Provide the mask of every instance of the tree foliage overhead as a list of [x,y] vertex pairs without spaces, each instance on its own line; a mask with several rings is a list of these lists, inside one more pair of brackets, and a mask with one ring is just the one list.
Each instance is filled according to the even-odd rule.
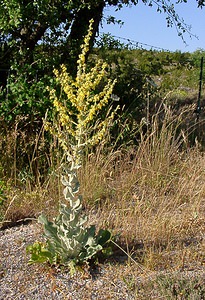
[[[104,1],[91,1],[84,3],[81,1],[37,0],[32,1],[28,0],[4,0],[0,2],[0,13],[2,17],[0,21],[0,25],[1,35],[5,42],[10,44],[22,58],[24,63],[27,60],[32,62],[33,58],[33,52],[37,44],[45,43],[51,45],[60,45],[65,44],[76,49],[76,45],[74,45],[74,40],[82,42],[82,38],[85,34],[87,30],[87,26],[89,19],[94,17],[95,23],[94,31],[96,32],[101,18],[104,5]],[[65,53],[61,53],[63,59]],[[81,15],[83,11],[85,15]],[[94,15],[94,10],[97,13]]]
[[[61,63],[67,62],[71,63],[75,62],[80,52],[80,46],[88,29],[90,19],[94,18],[93,36],[91,40],[92,45],[102,19],[104,10],[106,6],[114,6],[119,10],[125,5],[137,5],[139,0],[86,0],[82,1],[78,0],[33,0],[0,0],[0,32],[1,36],[0,41],[1,44],[9,44],[11,52],[19,55],[21,63],[34,61],[33,55],[36,45],[45,43],[51,46],[58,45],[62,46],[59,54]],[[175,6],[171,0],[141,0],[146,5],[153,6],[155,5],[158,11],[166,13],[167,17],[168,26],[176,26],[180,33],[188,29],[175,11]],[[200,7],[204,6],[205,0],[197,0],[196,4]],[[174,3],[186,3],[188,0],[179,0]]]

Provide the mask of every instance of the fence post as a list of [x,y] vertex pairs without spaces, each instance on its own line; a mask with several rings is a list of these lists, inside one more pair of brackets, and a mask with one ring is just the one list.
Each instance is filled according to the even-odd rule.
[[201,109],[201,97],[202,83],[203,67],[203,57],[201,57],[200,73],[199,84],[199,89],[198,98],[196,111],[197,115],[197,122],[199,121],[199,117]]

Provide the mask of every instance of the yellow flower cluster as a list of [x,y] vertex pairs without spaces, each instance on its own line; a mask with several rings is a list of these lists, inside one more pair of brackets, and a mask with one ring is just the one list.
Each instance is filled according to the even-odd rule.
[[98,119],[98,132],[94,128],[94,122],[98,116],[100,111],[106,106],[112,93],[115,81],[108,80],[101,92],[97,93],[96,91],[100,83],[106,76],[106,70],[107,64],[101,61],[98,62],[90,71],[86,71],[86,55],[89,50],[89,43],[92,33],[92,28],[93,20],[91,20],[88,32],[84,40],[84,44],[82,46],[82,52],[79,56],[77,68],[77,75],[74,81],[67,71],[65,65],[61,65],[61,71],[54,70],[55,76],[61,87],[62,94],[66,95],[65,103],[62,103],[61,96],[58,100],[55,89],[50,91],[50,96],[57,111],[59,124],[55,124],[55,129],[52,133],[57,135],[61,144],[65,150],[70,149],[70,137],[74,138],[75,142],[74,145],[78,148],[83,147],[86,145],[95,145],[104,138],[107,126],[110,124],[111,119],[113,119],[113,114],[106,118],[106,120]]
[[92,19],[91,18],[89,26],[88,33],[85,37],[84,40],[84,44],[80,47],[82,47],[82,51],[80,55],[79,56],[79,60],[77,62],[78,66],[77,79],[80,79],[81,72],[85,73],[86,71],[86,61],[85,63],[86,57],[87,52],[88,54],[89,48],[89,44],[92,34],[94,20]]

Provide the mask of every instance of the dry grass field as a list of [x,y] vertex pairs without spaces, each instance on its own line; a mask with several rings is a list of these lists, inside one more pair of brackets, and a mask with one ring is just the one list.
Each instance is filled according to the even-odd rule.
[[[99,228],[105,228],[111,230],[113,237],[113,255],[104,262],[106,269],[110,271],[110,280],[114,282],[119,279],[123,281],[129,295],[128,299],[205,299],[205,279],[203,270],[205,262],[205,155],[196,139],[195,146],[190,147],[185,131],[181,129],[182,112],[177,117],[167,110],[163,117],[163,122],[160,123],[161,114],[155,115],[147,126],[148,130],[144,131],[142,127],[137,131],[138,146],[129,146],[123,145],[120,149],[107,148],[101,144],[94,153],[86,155],[83,167],[79,172],[79,180],[81,184],[81,193],[83,197],[84,211],[89,217],[89,223],[95,224]],[[0,207],[2,227],[11,224],[16,225],[20,220],[31,219],[35,220],[41,212],[45,212],[51,218],[56,215],[59,201],[63,201],[60,179],[60,159],[42,184],[33,185],[28,175],[21,179],[22,184],[18,185],[17,178],[15,187],[9,180],[5,182],[5,191],[6,199]],[[104,297],[95,299],[126,299],[120,296],[120,292],[115,297],[110,289],[106,289]],[[15,159],[13,159],[13,175],[19,178],[15,169]],[[107,271],[107,279],[109,283],[109,271]],[[123,258],[120,262],[119,257]]]

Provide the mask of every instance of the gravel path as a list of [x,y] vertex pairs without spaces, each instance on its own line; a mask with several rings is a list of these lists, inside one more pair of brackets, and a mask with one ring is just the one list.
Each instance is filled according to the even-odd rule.
[[92,273],[79,271],[72,278],[69,273],[65,271],[53,270],[47,266],[40,265],[36,264],[32,265],[28,265],[29,256],[26,253],[26,246],[33,243],[35,240],[39,240],[42,236],[41,229],[38,224],[30,224],[28,225],[22,225],[18,227],[14,227],[0,231],[0,299],[20,299],[40,299],[44,300],[55,299],[129,299],[134,299],[134,297],[128,293],[126,285],[122,280],[117,280],[114,268],[111,264],[106,264],[99,267],[99,269],[93,270]]

